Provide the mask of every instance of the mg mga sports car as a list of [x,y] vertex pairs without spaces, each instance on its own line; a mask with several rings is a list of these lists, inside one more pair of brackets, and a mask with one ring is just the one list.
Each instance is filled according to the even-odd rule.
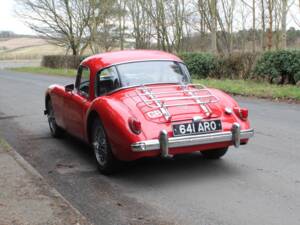
[[240,107],[236,101],[224,92],[198,84],[192,84],[190,75],[186,66],[181,59],[174,55],[165,52],[148,50],[131,50],[105,53],[92,56],[84,60],[79,67],[75,83],[66,86],[52,85],[47,89],[45,97],[45,112],[47,116],[51,133],[54,137],[58,137],[65,131],[81,139],[92,146],[101,173],[111,173],[120,161],[130,161],[145,157],[171,157],[175,155],[200,151],[204,157],[211,159],[217,159],[223,156],[231,145],[238,147],[247,143],[254,133],[250,126],[248,119],[248,109]]

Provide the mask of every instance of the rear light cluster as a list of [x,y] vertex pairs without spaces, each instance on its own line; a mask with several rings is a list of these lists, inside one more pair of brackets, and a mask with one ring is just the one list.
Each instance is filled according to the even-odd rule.
[[248,119],[248,109],[246,108],[233,107],[235,108],[233,109],[235,113],[240,119],[244,120],[244,121]]
[[131,129],[133,133],[138,134],[142,133],[141,132],[141,122],[135,118],[131,117],[130,117],[128,121],[130,129]]

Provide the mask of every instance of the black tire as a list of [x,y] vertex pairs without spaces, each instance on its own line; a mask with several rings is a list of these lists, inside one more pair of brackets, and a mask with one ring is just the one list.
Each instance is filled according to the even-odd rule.
[[228,149],[228,147],[226,148],[217,149],[211,150],[201,151],[201,155],[202,154],[204,158],[211,159],[218,159],[225,155]]
[[112,151],[104,128],[100,120],[96,118],[93,122],[92,131],[92,146],[94,153],[98,166],[99,171],[103,174],[107,174],[105,175],[111,174],[117,170],[119,166],[120,162],[114,156]]
[[58,138],[62,137],[64,132],[63,129],[58,126],[55,119],[55,115],[52,104],[51,100],[50,99],[47,103],[47,116],[50,130],[51,134],[53,137]]

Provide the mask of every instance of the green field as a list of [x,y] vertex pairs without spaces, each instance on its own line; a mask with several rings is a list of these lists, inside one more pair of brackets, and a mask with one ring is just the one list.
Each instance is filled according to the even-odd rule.
[[[201,79],[200,80],[194,79],[193,82],[203,84],[209,87],[220,89],[228,93],[237,95],[248,96],[252,96],[256,97],[283,100],[293,100],[300,101],[300,88],[295,86],[287,85],[282,86],[276,85],[272,85],[268,83],[264,82],[260,82],[248,80],[231,80]],[[39,74],[55,75],[72,77],[76,75],[76,70],[72,69],[55,69],[43,67],[24,67],[20,68],[14,68],[10,70],[21,72],[25,72]]]

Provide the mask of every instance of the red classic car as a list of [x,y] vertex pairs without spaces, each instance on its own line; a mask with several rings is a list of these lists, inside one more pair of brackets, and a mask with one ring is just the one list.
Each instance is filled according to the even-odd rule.
[[104,53],[92,56],[84,60],[79,67],[75,83],[65,86],[51,85],[46,92],[45,99],[46,113],[52,135],[58,138],[64,130],[92,145],[101,173],[110,173],[120,161],[129,161],[145,157],[171,157],[178,154],[200,151],[205,158],[216,159],[222,157],[231,145],[237,147],[248,142],[249,138],[253,136],[254,130],[250,128],[247,108],[241,108],[233,98],[219,90],[192,83],[188,70],[183,61],[174,55],[159,51],[139,50]]

